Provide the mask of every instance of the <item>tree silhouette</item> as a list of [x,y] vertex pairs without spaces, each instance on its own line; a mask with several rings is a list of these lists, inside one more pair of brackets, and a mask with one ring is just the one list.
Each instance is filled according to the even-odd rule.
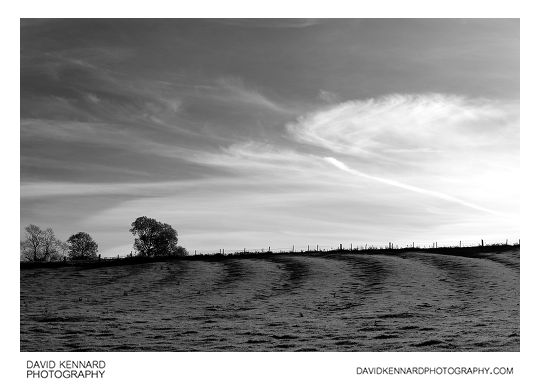
[[42,232],[41,237],[41,242],[43,254],[43,260],[48,261],[52,260],[57,258],[58,254],[56,247],[57,247],[59,241],[55,237],[54,232],[52,228],[48,228]]
[[26,232],[25,238],[21,243],[21,256],[26,260],[35,262],[42,261],[51,261],[59,258],[61,251],[60,245],[63,243],[55,237],[54,231],[50,228],[43,230],[36,225],[31,224],[24,228]]
[[172,228],[169,224],[158,222],[157,220],[144,216],[142,217],[138,217],[131,225],[130,232],[137,237],[134,243],[134,247],[141,255],[151,257],[176,255],[178,238],[177,235],[177,231]]
[[98,245],[87,232],[80,232],[70,236],[67,241],[69,245],[69,249],[68,253],[71,259],[76,260],[86,260],[93,259],[97,258]]
[[26,233],[24,241],[21,242],[21,254],[26,260],[36,262],[42,260],[42,251],[41,253],[42,237],[43,231],[37,225],[31,224],[25,227]]
[[59,240],[58,239],[56,246],[57,254],[59,259],[61,259],[66,260],[66,259],[69,254],[69,245],[67,242],[63,242]]

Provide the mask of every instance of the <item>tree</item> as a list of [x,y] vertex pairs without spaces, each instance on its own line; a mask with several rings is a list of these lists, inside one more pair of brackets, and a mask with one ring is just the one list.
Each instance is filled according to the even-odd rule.
[[58,239],[56,246],[57,254],[59,259],[61,259],[65,260],[69,254],[69,245],[67,242],[63,242],[59,240]]
[[42,247],[43,260],[48,261],[56,259],[58,254],[56,247],[57,247],[59,241],[55,237],[54,232],[52,228],[48,228],[44,231],[42,231],[41,238],[41,249]]
[[50,228],[43,230],[36,225],[30,224],[25,228],[26,234],[25,238],[21,243],[21,256],[26,260],[35,262],[40,261],[51,261],[56,259],[60,256],[60,251],[59,247],[61,243],[55,236],[54,231]]
[[76,260],[86,260],[93,259],[97,258],[98,245],[87,232],[80,232],[70,236],[67,241],[69,245],[69,249],[68,253],[71,259]]
[[172,228],[169,224],[158,222],[157,220],[144,216],[136,219],[131,225],[130,232],[137,237],[134,243],[134,247],[141,255],[150,257],[163,256],[170,256],[175,254],[177,249],[178,235],[177,231]]
[[35,262],[40,261],[42,258],[41,248],[42,240],[42,234],[43,232],[37,225],[31,224],[25,227],[26,234],[24,241],[21,242],[21,256],[27,260]]
[[176,246],[174,251],[173,255],[177,257],[183,257],[188,255],[188,253],[186,249],[184,247],[180,246]]

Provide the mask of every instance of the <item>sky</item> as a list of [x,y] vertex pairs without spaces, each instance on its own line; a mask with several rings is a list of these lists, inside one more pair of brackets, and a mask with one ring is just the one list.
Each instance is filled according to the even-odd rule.
[[191,252],[271,248],[276,249],[322,247],[394,243],[398,245],[467,242],[517,240],[519,236],[519,21],[514,19],[294,19],[56,20],[22,19],[21,24],[20,118],[21,236],[29,223],[52,228],[61,240],[81,230],[92,234],[104,258],[132,251],[131,222],[144,215],[172,225],[179,233],[179,243]]

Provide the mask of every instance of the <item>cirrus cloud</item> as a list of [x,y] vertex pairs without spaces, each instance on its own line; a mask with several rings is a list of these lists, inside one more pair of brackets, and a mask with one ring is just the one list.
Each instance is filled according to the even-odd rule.
[[472,99],[455,95],[433,94],[411,95],[396,94],[373,99],[348,101],[303,116],[293,123],[288,125],[289,132],[299,141],[328,149],[336,153],[355,155],[372,155],[386,157],[396,157],[400,154],[413,153],[423,157],[429,154],[467,149],[478,149],[497,146],[516,146],[519,142],[519,104],[512,101],[498,101],[483,99]]

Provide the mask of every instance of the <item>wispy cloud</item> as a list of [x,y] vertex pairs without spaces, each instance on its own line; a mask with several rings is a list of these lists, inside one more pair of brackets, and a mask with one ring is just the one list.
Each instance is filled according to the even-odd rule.
[[285,19],[271,19],[266,18],[264,19],[218,19],[217,22],[227,25],[248,28],[261,28],[284,29],[297,29],[311,27],[324,23],[324,19],[295,19],[291,18]]
[[412,152],[424,153],[437,151],[448,152],[470,149],[477,150],[486,147],[516,147],[519,141],[519,104],[513,101],[498,101],[482,99],[473,99],[452,95],[435,94],[413,95],[396,94],[374,99],[360,100],[344,102],[306,115],[288,126],[289,131],[297,140],[328,149],[336,153],[355,155],[369,154],[383,156],[387,153]]
[[332,157],[324,157],[325,160],[339,169],[356,176],[376,181],[387,185],[396,187],[421,194],[431,196],[451,202],[457,203],[466,207],[492,214],[501,215],[497,212],[473,203],[465,201],[456,197],[440,192],[426,189],[404,183],[398,181],[371,175],[352,169],[342,162]]
[[239,78],[223,77],[218,79],[217,84],[223,88],[227,92],[221,95],[224,101],[228,101],[230,103],[241,103],[252,107],[264,109],[280,113],[291,114],[295,111],[272,100],[258,91],[245,85],[244,81]]
[[395,94],[379,98],[349,101],[322,108],[306,115],[288,125],[289,132],[297,141],[308,144],[314,153],[326,152],[326,161],[351,174],[418,193],[435,197],[486,212],[495,213],[503,207],[507,215],[517,196],[516,177],[519,166],[519,102],[512,100],[494,100],[439,94],[406,95]]
[[332,92],[324,90],[319,90],[318,97],[321,100],[327,103],[335,103],[339,102],[340,99],[338,95]]
[[[177,137],[178,144],[173,144],[158,140],[145,133],[144,126],[139,128],[122,124],[99,122],[90,122],[65,120],[21,119],[21,135],[26,144],[34,139],[57,144],[68,143],[101,146],[132,151],[136,153],[145,153],[157,156],[187,159],[193,151],[187,145],[183,145]],[[186,132],[179,129],[176,134],[186,134]]]

